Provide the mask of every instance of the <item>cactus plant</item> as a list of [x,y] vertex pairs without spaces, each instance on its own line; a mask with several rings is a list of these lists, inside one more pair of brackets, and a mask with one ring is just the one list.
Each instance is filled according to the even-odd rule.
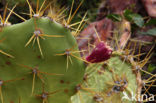
[[[136,98],[138,101],[142,86],[149,82],[141,80],[140,71],[144,71],[141,69],[150,57],[149,53],[142,62],[136,62],[134,58],[141,54],[136,55],[127,48],[125,50],[125,46],[130,36],[130,23],[123,21],[121,25],[122,29],[118,31],[125,35],[129,37],[123,42],[121,41],[125,39],[121,37],[120,41],[122,43],[113,48],[109,47],[105,42],[101,41],[95,29],[99,42],[95,47],[90,55],[86,57],[86,60],[81,57],[80,53],[87,50],[79,51],[76,39],[79,33],[83,26],[83,21],[84,23],[87,12],[82,19],[82,21],[72,24],[70,23],[82,3],[82,1],[72,16],[72,12],[74,0],[67,20],[64,17],[63,12],[65,12],[64,8],[55,12],[52,11],[51,3],[44,8],[45,2],[47,0],[44,0],[42,4],[37,0],[36,10],[33,10],[33,8],[28,0],[25,1],[28,3],[29,9],[29,15],[31,19],[27,20],[17,14],[13,10],[15,9],[16,5],[11,9],[7,8],[5,8],[3,17],[0,15],[0,103],[69,103],[123,103],[127,102],[129,103],[133,102],[123,98],[125,94],[131,98],[133,97],[133,93],[138,94],[138,98]],[[8,21],[12,13],[21,18],[24,22],[17,24],[11,25]],[[6,18],[6,14],[7,9],[10,11],[10,12]],[[118,43],[116,36],[114,43]],[[84,62],[88,63],[87,68],[84,64]],[[44,14],[47,9],[48,15]],[[77,29],[72,27],[78,25]],[[51,8],[48,11],[47,8]],[[41,6],[39,9],[39,4]],[[71,30],[75,30],[74,32]]]
[[[87,59],[90,63],[87,67],[85,72],[83,84],[79,84],[76,89],[77,93],[76,95],[72,96],[71,101],[73,103],[132,103],[141,102],[145,101],[141,94],[142,87],[144,87],[145,89],[145,93],[143,95],[149,90],[145,88],[145,87],[150,82],[147,82],[155,76],[151,74],[152,76],[150,79],[146,80],[141,80],[141,76],[141,72],[149,73],[145,71],[142,68],[147,62],[151,56],[149,51],[148,55],[146,55],[146,57],[142,62],[140,61],[135,61],[140,59],[137,59],[142,55],[141,53],[135,54],[134,55],[136,46],[135,44],[132,50],[129,48],[132,43],[133,46],[132,42],[131,42],[127,44],[128,38],[130,38],[130,23],[124,20],[122,22],[117,24],[118,26],[117,30],[115,30],[113,39],[110,44],[112,44],[112,49],[105,43],[101,41],[95,28],[95,33],[97,34],[97,38],[99,41],[96,46],[93,46],[92,52],[87,56],[86,61]],[[128,44],[127,48],[124,47]],[[95,45],[93,44],[88,44],[91,45]]]
[[133,69],[135,66],[129,63],[131,62],[127,61],[124,61],[124,55],[118,55],[114,54],[108,61],[103,63],[97,64],[92,64],[87,67],[84,79],[84,82],[80,87],[77,94],[73,97],[72,98],[73,103],[126,103],[131,103],[132,101],[126,99],[122,99],[123,96],[124,98],[124,94],[122,93],[126,93],[131,99],[132,97],[131,93],[135,93],[139,92],[137,91],[139,86],[137,82],[137,76],[133,73]]
[[[7,102],[16,103],[36,103],[34,102],[41,103],[39,102],[48,103],[67,103],[72,95],[75,93],[75,89],[76,85],[82,82],[84,73],[85,67],[84,63],[80,60],[80,56],[76,42],[76,39],[72,35],[69,30],[62,25],[51,19],[47,17],[42,17],[42,14],[38,8],[36,15],[32,10],[31,6],[27,0],[30,10],[30,17],[32,18],[21,23],[8,26],[9,25],[2,25],[0,35],[0,79],[0,103],[9,103]],[[10,13],[14,12],[12,9]]]

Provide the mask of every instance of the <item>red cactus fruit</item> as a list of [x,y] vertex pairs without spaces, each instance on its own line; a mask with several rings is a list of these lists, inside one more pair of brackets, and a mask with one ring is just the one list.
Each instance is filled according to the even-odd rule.
[[93,63],[97,63],[102,62],[107,60],[111,57],[112,51],[112,49],[108,46],[105,44],[107,43],[101,42],[100,43],[99,42],[93,50],[92,53],[88,56],[86,58],[87,61]]

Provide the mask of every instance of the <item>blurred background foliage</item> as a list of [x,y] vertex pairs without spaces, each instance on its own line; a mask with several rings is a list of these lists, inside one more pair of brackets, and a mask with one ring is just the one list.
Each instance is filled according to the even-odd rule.
[[[95,21],[99,5],[100,5],[101,1],[102,0],[75,0],[73,9],[73,13],[75,11],[81,2],[82,2],[82,4],[80,8],[77,13],[72,22],[80,21],[85,13],[87,12],[87,18],[89,18],[89,21]],[[8,8],[12,8],[13,6],[17,4],[18,8],[18,10],[16,7],[14,11],[18,14],[27,19],[30,17],[27,15],[22,14],[24,13],[28,13],[29,11],[28,5],[26,1],[27,0],[0,0],[0,11],[2,15],[4,8],[7,3],[8,3]],[[73,0],[45,0],[49,2],[46,3],[52,3],[52,6],[56,6],[60,8],[64,7],[68,8],[67,9],[65,13],[67,16],[70,11],[70,10]],[[13,24],[17,23],[22,22],[19,18],[14,15],[12,16],[11,17],[9,21]],[[38,0],[29,0],[35,9],[36,3],[36,1]],[[42,4],[43,0],[40,0],[40,5]]]
[[[79,10],[78,11],[77,15],[76,15],[74,20],[72,21],[77,20],[81,20],[82,16],[87,12],[87,19],[88,17],[90,22],[95,21],[98,10],[98,8],[100,4],[102,1],[103,0],[75,0],[74,6],[73,10],[74,9],[73,11],[75,11],[77,7],[78,7],[81,2],[83,2]],[[65,6],[69,8],[71,7],[72,3],[73,0],[58,0],[58,2],[56,2],[62,6]]]

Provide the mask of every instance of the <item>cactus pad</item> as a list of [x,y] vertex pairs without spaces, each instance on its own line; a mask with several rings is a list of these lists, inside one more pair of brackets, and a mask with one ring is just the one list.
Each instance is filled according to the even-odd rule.
[[87,67],[84,79],[84,83],[83,84],[79,86],[79,90],[77,91],[77,95],[73,96],[72,99],[72,103],[129,103],[133,102],[126,99],[122,99],[123,96],[124,98],[124,91],[131,99],[131,93],[137,93],[137,88],[138,90],[136,76],[133,72],[133,65],[123,59],[120,58],[123,56],[115,55],[108,60],[108,61],[98,64],[91,64]]
[[47,103],[67,103],[71,95],[75,94],[75,89],[76,85],[82,82],[85,69],[84,63],[79,59],[80,57],[77,46],[75,38],[71,34],[69,30],[65,28],[61,25],[50,19],[45,17],[35,18],[35,17],[22,23],[17,24],[9,26],[3,27],[0,33],[0,92],[0,103],[42,103],[40,102]]

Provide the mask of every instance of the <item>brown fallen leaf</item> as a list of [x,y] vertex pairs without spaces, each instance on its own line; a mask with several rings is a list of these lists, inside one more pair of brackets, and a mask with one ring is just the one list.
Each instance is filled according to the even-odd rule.
[[112,35],[113,23],[110,19],[104,18],[103,20],[97,21],[90,24],[89,25],[89,26],[82,31],[78,38],[79,38],[78,40],[78,44],[80,49],[86,49],[88,46],[88,39],[90,42],[90,44],[96,44],[98,42],[98,38],[96,33],[95,30],[95,28],[99,36],[102,41],[106,42],[107,39]]
[[142,0],[143,3],[149,16],[154,17],[156,17],[156,0]]

